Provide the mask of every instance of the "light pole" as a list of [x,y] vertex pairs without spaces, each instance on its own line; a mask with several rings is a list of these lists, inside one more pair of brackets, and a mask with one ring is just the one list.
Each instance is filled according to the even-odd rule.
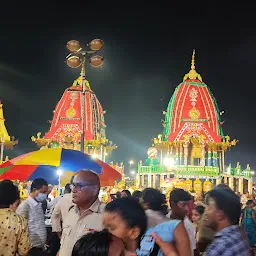
[[129,161],[130,167],[130,172],[132,167],[132,166],[134,163],[134,161],[132,160]]
[[88,44],[87,45],[87,51],[85,48],[85,50],[81,47],[79,42],[75,40],[72,40],[68,42],[66,47],[70,52],[70,53],[66,58],[67,65],[71,68],[77,68],[81,66],[82,90],[82,98],[81,121],[81,127],[82,125],[81,134],[81,152],[85,153],[84,152],[84,142],[85,138],[84,129],[85,124],[84,123],[85,103],[86,81],[85,66],[86,62],[88,62],[94,67],[98,67],[102,66],[104,60],[102,56],[96,55],[94,54],[96,53],[103,47],[104,43],[101,39],[94,39]]
[[62,170],[60,169],[57,170],[58,180],[58,192],[60,196],[61,186],[61,180]]

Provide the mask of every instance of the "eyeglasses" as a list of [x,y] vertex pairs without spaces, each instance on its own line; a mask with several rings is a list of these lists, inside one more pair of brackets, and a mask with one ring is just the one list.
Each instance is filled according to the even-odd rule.
[[80,191],[84,188],[90,186],[96,186],[93,184],[86,184],[76,183],[72,183],[70,186],[70,187],[72,190],[75,189],[79,191]]

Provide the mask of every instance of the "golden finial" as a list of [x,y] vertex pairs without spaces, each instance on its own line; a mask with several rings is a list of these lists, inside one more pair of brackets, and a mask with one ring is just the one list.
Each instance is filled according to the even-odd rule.
[[193,51],[191,63],[191,70],[195,70],[195,48]]
[[191,69],[188,74],[185,75],[183,79],[183,82],[187,80],[188,79],[194,80],[197,79],[202,82],[202,76],[201,78],[200,74],[197,73],[195,67],[195,48],[193,51],[191,63]]
[[81,70],[80,75],[81,77],[85,77],[85,61],[84,63],[83,61]]

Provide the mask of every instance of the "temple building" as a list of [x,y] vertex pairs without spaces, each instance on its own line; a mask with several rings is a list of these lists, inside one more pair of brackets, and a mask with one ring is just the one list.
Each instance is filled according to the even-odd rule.
[[[5,120],[3,112],[3,105],[0,100],[0,141],[1,145],[0,150],[0,165],[4,160],[4,149],[12,149],[18,142],[18,140],[15,140],[14,137],[10,137],[6,127],[5,124]],[[5,159],[8,160],[8,157]]]
[[[83,64],[80,76],[73,82],[72,86],[65,90],[60,100],[57,104],[53,114],[53,118],[51,122],[50,130],[41,138],[41,133],[37,133],[37,137],[33,136],[31,138],[40,148],[45,147],[60,147],[70,149],[81,150],[81,144],[82,124],[84,124],[84,152],[92,155],[104,161],[107,154],[117,147],[110,141],[106,137],[105,131],[106,127],[104,117],[105,112],[96,95],[91,88],[88,81],[83,79],[85,71]],[[83,81],[85,84],[85,91],[83,94]]]
[[185,187],[187,185],[191,190],[196,191],[195,187],[202,191],[204,181],[209,185],[208,188],[224,181],[237,191],[243,192],[252,190],[252,182],[250,176],[250,170],[249,166],[244,170],[242,170],[239,162],[235,168],[225,166],[225,151],[237,144],[238,140],[231,140],[229,136],[225,136],[222,129],[222,124],[221,115],[224,113],[219,110],[216,100],[209,88],[203,81],[202,76],[196,71],[195,62],[195,50],[192,56],[191,67],[190,71],[184,76],[183,81],[176,88],[169,102],[167,110],[164,111],[165,119],[163,122],[163,133],[153,140],[153,145],[148,151],[148,158],[145,165],[140,162],[139,167],[137,180],[138,184],[145,186],[145,179],[148,186],[160,187],[164,184],[164,180],[178,177]]

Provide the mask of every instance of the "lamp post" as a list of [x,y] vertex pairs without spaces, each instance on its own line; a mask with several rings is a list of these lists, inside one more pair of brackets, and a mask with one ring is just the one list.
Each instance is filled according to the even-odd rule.
[[60,169],[57,170],[58,180],[58,192],[60,196],[61,186],[61,180],[62,170]]
[[132,160],[129,161],[130,167],[130,172],[132,167],[132,166],[134,163],[134,161]]
[[83,49],[78,41],[74,40],[69,41],[66,46],[70,53],[66,58],[67,65],[71,68],[77,68],[81,66],[82,89],[81,91],[82,93],[82,99],[81,120],[81,124],[82,128],[81,135],[81,152],[85,153],[84,152],[84,139],[85,141],[84,126],[85,102],[86,82],[85,65],[88,61],[90,65],[94,67],[98,67],[102,66],[104,60],[102,56],[96,55],[95,54],[103,47],[104,43],[101,39],[94,39],[88,44],[87,45],[87,49]]

